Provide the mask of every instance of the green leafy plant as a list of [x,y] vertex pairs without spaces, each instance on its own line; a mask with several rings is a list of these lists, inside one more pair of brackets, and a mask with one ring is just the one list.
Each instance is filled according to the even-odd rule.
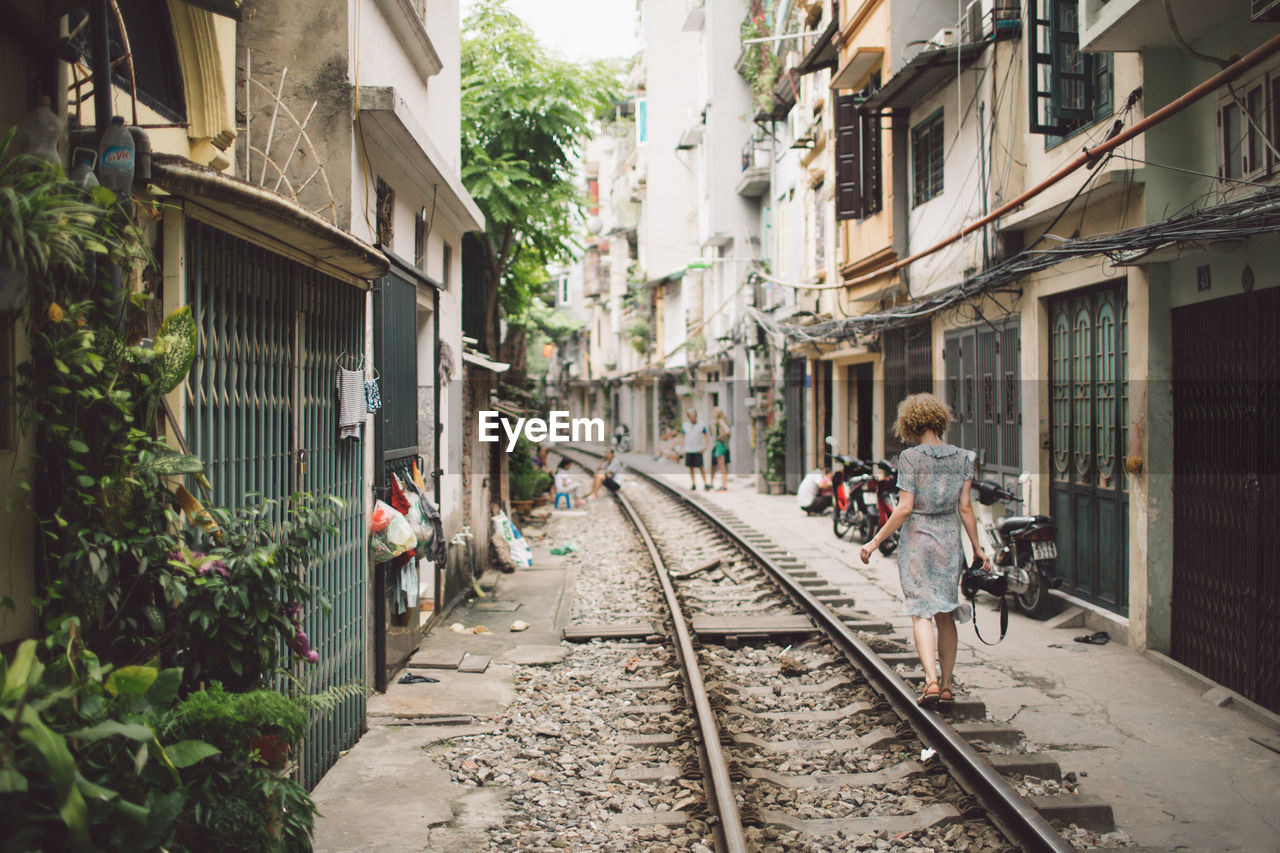
[[779,417],[766,433],[766,479],[773,480],[780,480],[784,479],[786,446],[786,427],[785,418]]
[[193,850],[308,851],[317,808],[303,787],[284,774],[286,757],[306,733],[307,714],[303,703],[275,691],[263,689],[242,693],[228,693],[216,682],[184,699],[165,720],[163,730],[168,736],[209,743],[218,750],[215,757],[203,763],[186,781],[190,802],[177,821],[176,834],[179,843]]
[[12,657],[0,661],[0,813],[18,817],[6,823],[5,849],[151,850],[169,846],[186,799],[182,775],[218,752],[217,748],[202,740],[168,736],[160,732],[162,720],[178,694],[181,672],[148,665],[111,669],[83,646],[77,620],[67,619],[45,641],[26,640]]
[[[781,69],[782,62],[771,42],[758,42],[744,45],[744,52],[739,67],[753,94],[753,102],[757,111],[768,109],[772,101],[772,93]],[[767,13],[761,8],[754,8],[743,21],[740,30],[742,40],[766,37],[772,34]]]
[[650,349],[652,340],[651,328],[647,320],[641,320],[633,321],[625,330],[632,346],[636,352],[643,355]]
[[14,127],[0,141],[0,269],[20,269],[38,281],[60,271],[83,272],[88,258],[95,254],[108,254],[108,245],[101,239],[100,231],[114,194],[102,187],[92,196],[66,179],[61,167],[33,156],[11,152],[16,134]]
[[307,569],[323,552],[324,537],[338,533],[332,521],[344,503],[333,497],[316,497],[301,493],[293,495],[286,512],[276,500],[255,500],[236,509],[210,508],[207,515],[216,533],[197,522],[179,527],[177,545],[167,560],[168,571],[164,587],[166,600],[174,602],[164,617],[171,630],[164,647],[174,652],[184,667],[185,682],[189,687],[214,678],[234,690],[247,690],[259,685],[279,667],[283,647],[312,664],[319,659],[302,627],[304,606],[312,602],[327,610],[328,601],[320,588],[306,580]]
[[517,441],[516,448],[508,458],[511,499],[517,501],[526,501],[546,493],[552,486],[553,480],[549,473],[534,466],[530,442],[522,436]]

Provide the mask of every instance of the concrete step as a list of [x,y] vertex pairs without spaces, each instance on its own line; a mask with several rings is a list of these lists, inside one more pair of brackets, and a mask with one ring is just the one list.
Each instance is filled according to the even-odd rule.
[[1064,824],[1072,823],[1095,832],[1106,833],[1115,830],[1114,815],[1110,804],[1095,796],[1082,794],[1060,794],[1058,795],[1035,795],[1028,798],[1031,803],[1047,820],[1060,822]]

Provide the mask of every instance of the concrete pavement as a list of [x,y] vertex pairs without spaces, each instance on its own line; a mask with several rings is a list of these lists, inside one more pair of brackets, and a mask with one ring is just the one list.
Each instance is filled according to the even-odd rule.
[[[1144,847],[1205,851],[1280,851],[1280,755],[1249,738],[1278,741],[1276,721],[1219,705],[1225,694],[1171,664],[1129,649],[1120,638],[1104,646],[1075,643],[1073,638],[1102,626],[1116,636],[1115,625],[1099,625],[1096,615],[1067,611],[1042,622],[1011,613],[1008,638],[994,647],[980,644],[971,624],[961,625],[956,683],[984,701],[992,718],[1018,727],[1037,748],[1056,757],[1064,771],[1081,774],[1081,790],[1112,803],[1118,828]],[[824,579],[854,596],[858,609],[890,622],[900,637],[911,638],[911,617],[903,616],[896,558],[875,554],[867,567],[858,558],[859,543],[834,538],[830,515],[809,518],[798,508],[794,495],[773,496],[757,494],[754,477],[730,477],[729,492],[698,491],[695,499],[722,507],[796,555]],[[656,473],[683,490],[690,488],[687,469],[634,452],[623,457],[629,466]],[[988,639],[998,635],[998,617],[990,597],[979,602],[978,617]]]

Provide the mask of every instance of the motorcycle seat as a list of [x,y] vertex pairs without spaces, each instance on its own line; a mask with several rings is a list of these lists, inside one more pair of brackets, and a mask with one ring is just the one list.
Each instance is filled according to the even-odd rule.
[[1033,523],[1037,522],[1050,521],[1049,517],[1038,515],[1017,515],[999,519],[996,523],[996,529],[1002,535],[1009,535]]

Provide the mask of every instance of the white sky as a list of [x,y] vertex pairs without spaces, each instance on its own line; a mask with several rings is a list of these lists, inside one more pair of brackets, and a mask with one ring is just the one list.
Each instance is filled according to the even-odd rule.
[[[585,60],[616,57],[627,58],[639,50],[636,0],[509,0],[508,7],[528,24],[543,45],[573,60]],[[461,0],[461,13],[464,21],[473,6],[471,0]]]

